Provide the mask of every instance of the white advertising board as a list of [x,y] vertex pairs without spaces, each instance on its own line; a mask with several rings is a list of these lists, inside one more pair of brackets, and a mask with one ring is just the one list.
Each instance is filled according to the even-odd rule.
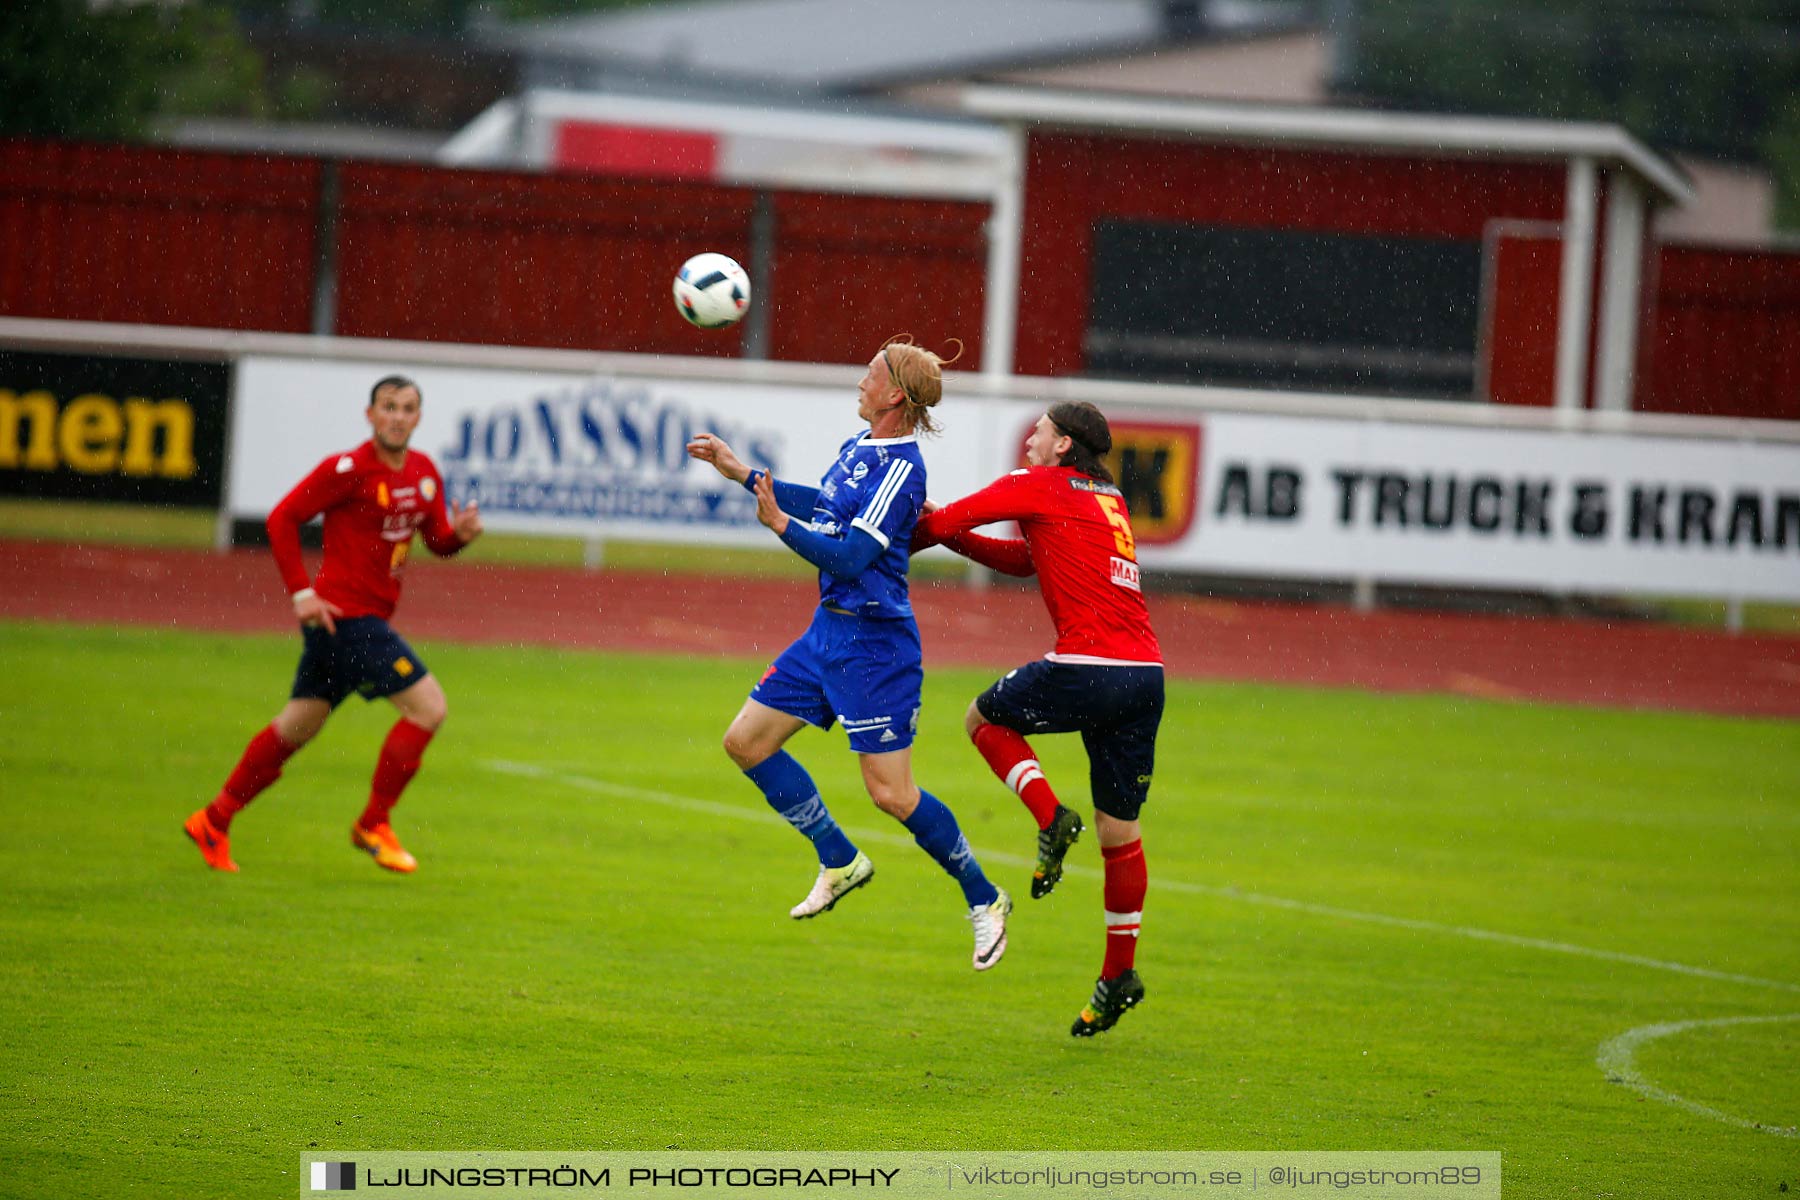
[[[1509,588],[1558,592],[1638,593],[1800,601],[1800,443],[1471,426],[1399,419],[1364,419],[1112,406],[1120,472],[1146,571]],[[817,480],[845,438],[856,433],[856,367],[844,367],[842,383],[768,383],[713,377],[339,361],[249,353],[238,360],[227,503],[235,518],[261,518],[313,465],[367,437],[363,413],[370,383],[391,369],[417,379],[425,396],[424,415],[413,444],[436,460],[453,499],[478,499],[490,529],[718,545],[768,545],[749,494],[685,455],[683,446],[697,430],[718,432],[750,462],[796,482]],[[1045,403],[996,393],[959,395],[953,386],[939,410],[945,435],[923,443],[933,499],[954,500],[1018,464],[1021,443]]]
[[[825,473],[843,441],[866,427],[856,418],[858,367],[845,367],[841,387],[805,386],[436,366],[398,362],[390,369],[418,381],[424,398],[423,415],[412,444],[436,461],[451,499],[478,502],[489,530],[734,545],[771,545],[772,537],[756,522],[754,497],[684,451],[694,433],[710,431],[726,439],[746,462],[797,482],[813,482]],[[260,519],[318,462],[368,438],[364,412],[371,384],[390,370],[367,364],[249,356],[238,361],[227,504],[232,518]],[[992,440],[989,414],[979,402],[951,397],[936,412],[952,435],[923,442],[931,494],[950,498],[986,482],[979,464]]]
[[[1141,466],[1121,472],[1146,569],[1314,579],[1345,579],[1538,590],[1800,599],[1800,445],[1608,434],[1491,429],[1399,422],[1213,413],[1179,421],[1162,411],[1141,418],[1122,412],[1113,417],[1120,444]],[[1159,534],[1153,503],[1180,517]],[[1170,477],[1169,461],[1194,464],[1192,476]]]

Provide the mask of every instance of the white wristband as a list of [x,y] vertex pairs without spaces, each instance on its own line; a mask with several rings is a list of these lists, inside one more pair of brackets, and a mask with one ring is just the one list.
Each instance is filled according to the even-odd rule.
[[309,599],[313,598],[316,594],[313,588],[307,587],[292,594],[291,600],[296,604]]

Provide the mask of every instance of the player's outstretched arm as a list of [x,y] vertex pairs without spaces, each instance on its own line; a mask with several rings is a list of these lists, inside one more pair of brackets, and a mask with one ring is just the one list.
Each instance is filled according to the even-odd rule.
[[983,566],[1010,575],[1023,577],[1035,574],[1035,565],[1024,540],[989,537],[972,532],[976,527],[1008,520],[1019,520],[1031,514],[1020,476],[1014,473],[965,498],[944,506],[929,502],[914,530],[909,549],[911,554],[941,544]]
[[685,447],[690,457],[711,464],[723,476],[731,481],[743,484],[749,480],[750,468],[737,456],[727,442],[713,434],[704,432],[696,435]]
[[883,543],[864,529],[852,527],[844,537],[832,537],[818,532],[805,522],[792,519],[776,501],[774,480],[759,471],[754,486],[758,501],[758,520],[780,537],[783,542],[814,566],[840,579],[856,578],[872,564],[884,549]]
[[819,489],[805,485],[776,479],[765,472],[753,471],[749,486],[754,490],[755,478],[768,476],[776,503],[783,512],[803,520],[809,519],[818,503]]
[[1036,568],[1025,540],[996,538],[970,532],[954,534],[941,543],[949,549],[985,567],[1011,576],[1026,577],[1034,575]]
[[[685,447],[691,457],[711,463],[724,476],[754,491],[758,477],[766,474],[743,463],[723,440],[710,433],[701,433]],[[804,519],[810,516],[818,500],[818,489],[804,485],[772,479],[777,505],[786,513]]]

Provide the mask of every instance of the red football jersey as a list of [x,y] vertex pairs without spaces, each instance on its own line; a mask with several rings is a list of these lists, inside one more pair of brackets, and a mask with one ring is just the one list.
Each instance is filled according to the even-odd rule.
[[[399,596],[403,569],[415,532],[420,532],[430,549],[441,556],[456,553],[463,545],[449,523],[441,478],[433,462],[423,453],[408,450],[403,465],[396,471],[382,462],[372,440],[342,454],[328,457],[279,502],[266,522],[278,568],[290,594],[311,586],[318,595],[341,608],[343,617],[372,616],[390,618]],[[307,580],[299,536],[299,526],[323,512],[323,562],[315,580]]]
[[[1046,657],[1063,662],[1161,664],[1160,647],[1151,628],[1141,590],[1129,515],[1119,489],[1068,467],[1028,467],[1014,471],[981,490],[921,518],[912,543],[914,551],[943,542],[984,565],[1011,575],[1039,575],[1041,592],[1057,630],[1055,650]],[[968,532],[982,525],[1008,520],[1018,521],[1024,540],[990,538]]]

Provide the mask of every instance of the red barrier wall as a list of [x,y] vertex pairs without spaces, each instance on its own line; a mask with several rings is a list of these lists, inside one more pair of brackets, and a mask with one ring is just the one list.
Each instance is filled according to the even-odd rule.
[[356,163],[343,166],[338,242],[338,333],[349,336],[734,357],[741,352],[742,328],[702,332],[684,323],[672,303],[669,284],[684,259],[704,248],[747,260],[751,191],[706,185]]
[[1668,245],[1661,248],[1647,357],[1649,370],[1639,389],[1639,409],[1651,411],[1800,420],[1800,252]]
[[776,199],[775,255],[771,277],[772,329],[770,358],[789,361],[862,362],[889,336],[908,332],[922,344],[947,355],[949,339],[958,337],[966,345],[958,366],[969,371],[980,366],[988,206],[975,203],[782,192]]
[[312,160],[187,152],[124,146],[0,139],[0,313],[13,316],[299,332],[310,328],[320,166]]
[[1554,231],[1543,234],[1508,234],[1490,240],[1487,268],[1494,276],[1487,300],[1489,324],[1481,351],[1484,357],[1487,395],[1495,403],[1530,406],[1549,406],[1554,404],[1558,301],[1562,245]]
[[[702,248],[748,260],[753,192],[714,185],[344,163],[337,224],[337,332],[354,336],[739,356],[743,331],[694,331],[675,315],[667,286],[678,263]],[[305,333],[310,330],[324,166],[314,159],[176,151],[145,147],[0,139],[0,315]],[[1476,239],[1489,219],[1556,220],[1563,200],[1560,167],[1443,161],[1421,170],[1416,160],[1042,133],[1029,141],[1017,367],[1022,373],[1065,374],[1082,370],[1093,225],[1101,217]],[[776,192],[770,294],[770,356],[790,361],[862,362],[885,336],[906,331],[936,349],[963,338],[966,368],[980,366],[987,206],[976,203]],[[1670,245],[1654,251],[1636,404],[1641,410],[1800,419],[1800,253]],[[1501,243],[1487,379],[1497,402],[1547,404],[1553,379],[1556,241]]]
[[[679,263],[703,249],[726,253],[749,265],[754,191],[710,184],[351,162],[337,168],[335,333],[349,336],[733,357],[742,354],[745,329],[697,331],[678,317],[668,288]],[[177,152],[153,148],[0,140],[0,315],[303,332],[311,328],[324,163],[311,159]],[[770,357],[797,361],[860,362],[886,337],[903,331],[936,348],[959,336],[968,346],[962,365],[979,365],[987,204],[776,191],[769,295]]]

